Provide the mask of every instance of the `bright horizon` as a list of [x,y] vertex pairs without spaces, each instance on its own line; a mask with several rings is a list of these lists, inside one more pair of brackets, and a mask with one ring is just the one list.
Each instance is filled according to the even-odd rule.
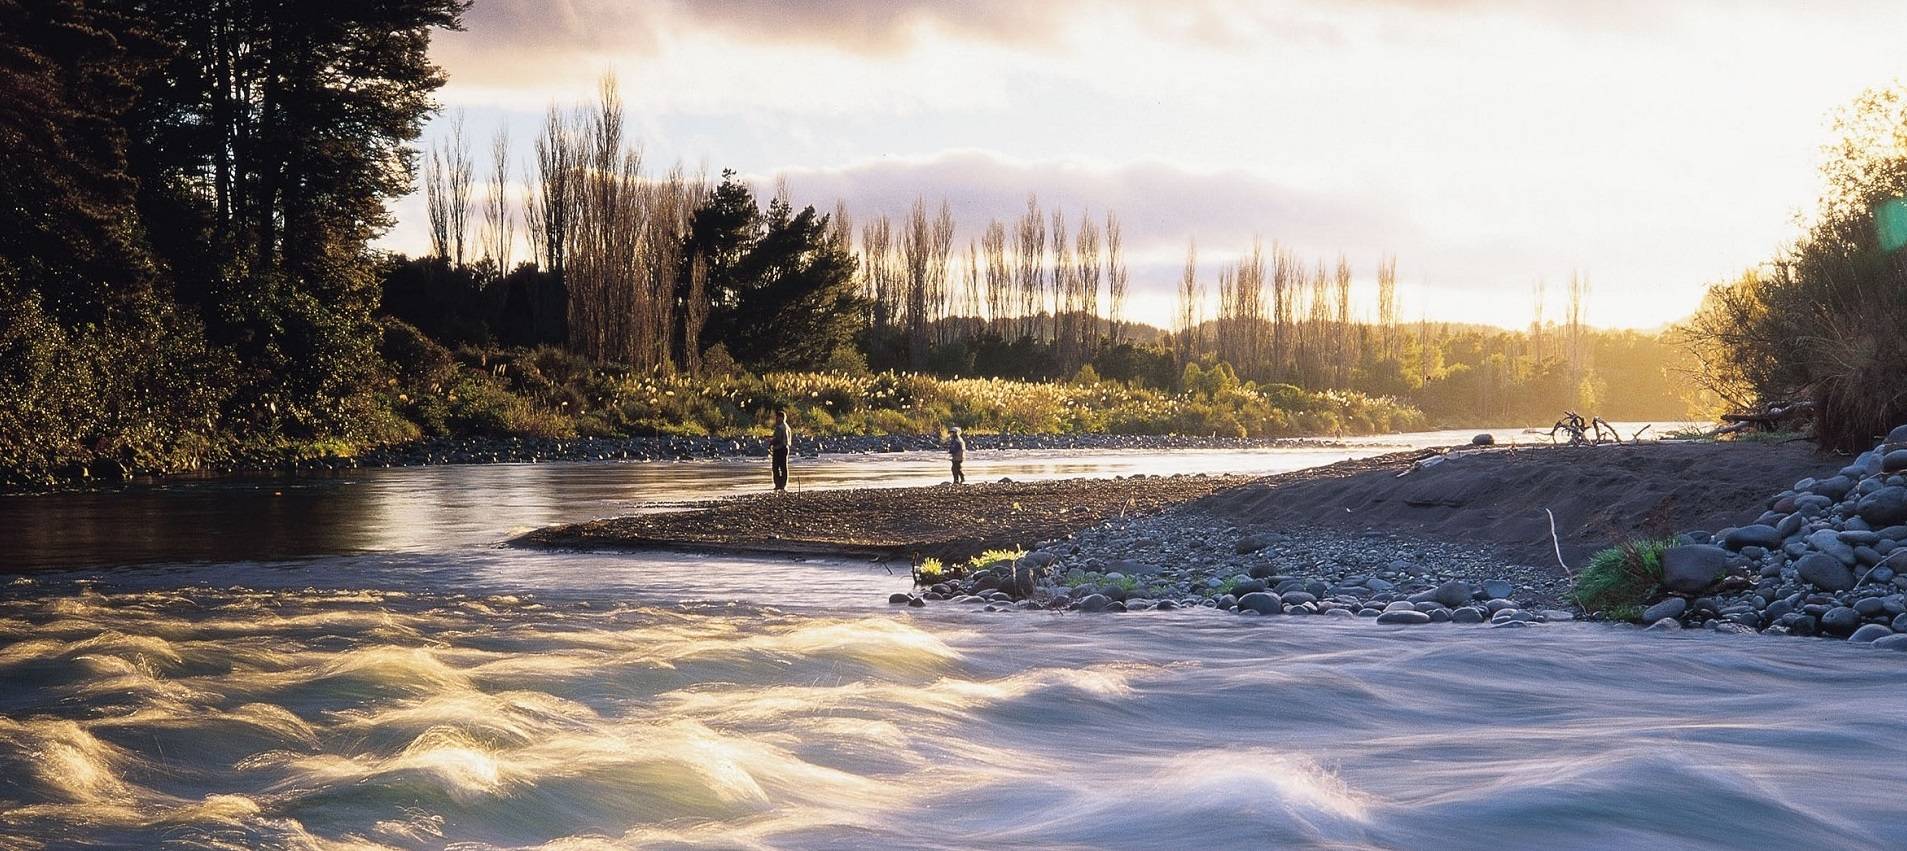
[[[1312,258],[1350,258],[1368,317],[1379,257],[1397,255],[1404,317],[1524,327],[1540,281],[1554,320],[1572,273],[1589,279],[1591,324],[1652,329],[1688,314],[1707,286],[1764,260],[1789,239],[1820,189],[1816,170],[1832,112],[1860,91],[1907,74],[1900,19],[1880,3],[1856,2],[1783,8],[1692,1],[1666,11],[1627,1],[1584,8],[1528,2],[1180,3],[1170,11],[1127,0],[1067,0],[1030,7],[1002,0],[955,3],[866,0],[728,3],[478,0],[462,33],[437,33],[433,54],[450,76],[423,144],[434,144],[461,112],[481,171],[496,127],[511,129],[518,182],[546,108],[590,99],[604,72],[616,75],[652,175],[678,163],[692,170],[736,169],[765,193],[784,179],[795,202],[828,210],[843,198],[855,219],[902,214],[917,195],[952,205],[962,249],[991,219],[1016,217],[1033,191],[1046,211],[1121,215],[1134,288],[1127,318],[1165,326],[1188,239],[1198,240],[1201,278],[1215,289],[1218,268],[1261,238]],[[398,224],[378,245],[415,254],[427,249],[421,192],[397,204]]]

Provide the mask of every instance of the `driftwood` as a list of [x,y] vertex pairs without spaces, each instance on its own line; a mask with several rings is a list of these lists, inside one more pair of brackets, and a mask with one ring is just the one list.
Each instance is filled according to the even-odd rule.
[[1723,414],[1721,419],[1726,425],[1719,427],[1712,433],[1716,436],[1752,431],[1773,432],[1782,430],[1782,425],[1788,421],[1805,419],[1813,413],[1814,405],[1811,401],[1785,401],[1764,403],[1751,411]]

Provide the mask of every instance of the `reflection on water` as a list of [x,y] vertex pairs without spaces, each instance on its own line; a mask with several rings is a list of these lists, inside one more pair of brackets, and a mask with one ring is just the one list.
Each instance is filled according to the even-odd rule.
[[[1907,720],[1898,716],[1898,662],[1847,644],[1692,635],[1665,638],[1583,625],[1517,631],[1400,629],[1292,618],[1273,625],[1205,611],[1104,617],[981,613],[971,609],[780,611],[753,604],[674,605],[667,592],[583,593],[539,572],[516,593],[493,593],[494,577],[452,593],[434,579],[358,565],[349,581],[218,589],[225,575],[191,573],[100,593],[63,584],[17,586],[0,601],[0,847],[89,842],[108,847],[593,847],[1184,847],[1697,847],[1898,847],[1907,836]],[[700,565],[687,560],[630,571],[692,575],[716,566],[763,580],[777,564]],[[573,566],[592,573],[626,559],[605,557]],[[796,584],[828,568],[789,564]],[[1846,706],[1879,708],[1850,721]]]

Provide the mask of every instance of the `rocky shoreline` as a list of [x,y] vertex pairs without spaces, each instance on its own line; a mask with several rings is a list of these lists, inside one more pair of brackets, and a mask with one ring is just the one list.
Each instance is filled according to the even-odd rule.
[[977,565],[970,575],[890,597],[889,603],[922,606],[933,600],[973,605],[985,611],[1010,609],[1121,613],[1205,607],[1250,616],[1317,616],[1371,619],[1380,624],[1485,623],[1499,627],[1523,627],[1535,623],[1574,620],[1576,615],[1559,604],[1562,585],[1542,568],[1510,565],[1475,547],[1387,535],[1354,536],[1316,531],[1249,532],[1176,512],[1105,524],[1065,541],[1047,544],[1014,560]]
[[1713,531],[1684,532],[1662,555],[1664,596],[1641,614],[1649,630],[1673,630],[1692,627],[1728,632],[1831,637],[1907,651],[1907,424],[1893,430],[1884,441],[1829,477],[1803,479],[1768,500],[1767,509],[1753,523]]
[[[1379,624],[1471,623],[1501,628],[1601,616],[1563,604],[1570,582],[1547,568],[1507,563],[1486,548],[1374,533],[1358,536],[1320,530],[1250,531],[1183,506],[1159,514],[1107,522],[1013,558],[972,565],[966,575],[917,585],[916,592],[892,594],[890,604],[920,607],[940,600],[985,611],[1024,610],[1125,612],[1204,608],[1252,616],[1317,616],[1370,619]],[[1772,497],[1755,522],[1713,531],[1684,531],[1662,553],[1659,598],[1641,614],[1646,629],[1657,632],[1696,628],[1728,633],[1825,637],[1907,651],[1907,425],[1832,476],[1806,478]]]

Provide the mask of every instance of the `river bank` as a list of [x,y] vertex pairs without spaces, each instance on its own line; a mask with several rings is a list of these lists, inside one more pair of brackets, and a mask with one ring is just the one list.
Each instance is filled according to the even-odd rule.
[[684,548],[737,553],[775,553],[960,562],[986,550],[1019,547],[1031,541],[1062,540],[1081,530],[1128,515],[1154,512],[1250,482],[1251,476],[1136,476],[1105,479],[1067,479],[1033,482],[1002,481],[906,488],[870,488],[751,494],[692,505],[685,510],[598,520],[537,530],[513,541],[517,545],[574,549]]
[[[917,605],[950,600],[990,608],[1109,611],[1212,607],[1259,615],[1317,615],[1373,618],[1385,623],[1486,622],[1502,625],[1575,618],[1564,602],[1572,572],[1594,551],[1631,538],[1707,535],[1754,521],[1757,501],[1778,482],[1831,473],[1841,462],[1803,447],[1709,443],[1659,443],[1627,446],[1456,448],[1391,453],[1256,479],[1180,476],[861,490],[790,496],[758,495],[707,503],[683,513],[628,517],[537,531],[518,544],[578,548],[698,547],[719,550],[937,559],[942,572],[925,576],[917,595],[896,595],[893,602]],[[959,564],[985,549],[1028,547],[1023,558]]]

